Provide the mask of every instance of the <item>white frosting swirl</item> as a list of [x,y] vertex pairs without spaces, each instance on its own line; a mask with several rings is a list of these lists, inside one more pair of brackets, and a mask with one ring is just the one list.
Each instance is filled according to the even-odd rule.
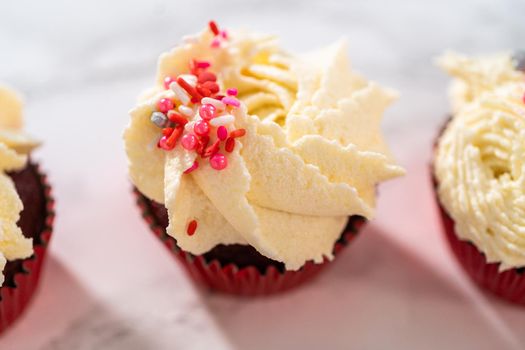
[[[168,207],[170,223],[168,233],[176,238],[180,247],[195,254],[204,253],[218,244],[249,244],[268,257],[285,263],[287,269],[296,270],[309,260],[321,263],[325,257],[331,259],[334,243],[339,237],[349,215],[373,216],[375,203],[375,186],[380,182],[404,173],[403,169],[395,164],[381,136],[380,123],[384,110],[397,94],[362,78],[351,71],[346,56],[346,47],[342,42],[310,55],[292,56],[282,51],[273,37],[234,32],[221,49],[210,48],[211,34],[205,30],[194,43],[183,45],[160,57],[158,73],[158,87],[151,90],[131,113],[132,119],[125,136],[132,180],[142,193]],[[228,167],[219,173],[206,164],[184,176],[182,172],[193,164],[195,156],[179,146],[167,153],[154,147],[158,139],[158,130],[148,120],[159,98],[174,96],[160,87],[164,78],[185,73],[190,59],[211,61],[223,89],[237,87],[242,105],[234,111],[236,128],[246,128],[246,135],[238,139],[234,152],[228,154]],[[187,221],[197,218],[199,225],[197,233],[191,236],[186,234]]]
[[471,59],[455,55],[446,55],[442,61],[445,68],[460,80],[455,86],[463,86],[461,90],[456,89],[456,113],[439,140],[435,162],[435,173],[438,183],[438,193],[440,201],[454,221],[457,235],[462,239],[470,241],[486,255],[487,261],[500,263],[500,270],[525,266],[525,157],[525,105],[523,101],[525,90],[525,75],[513,69],[509,55],[492,58]]

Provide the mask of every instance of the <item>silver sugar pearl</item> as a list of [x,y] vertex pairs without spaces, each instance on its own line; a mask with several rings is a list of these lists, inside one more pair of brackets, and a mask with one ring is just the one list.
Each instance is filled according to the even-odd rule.
[[520,50],[515,52],[514,51],[512,58],[514,65],[515,68],[520,71],[525,72],[525,52],[524,50]]
[[150,118],[152,123],[154,123],[157,127],[162,128],[163,128],[168,124],[168,120],[167,116],[163,113],[159,112],[153,112]]

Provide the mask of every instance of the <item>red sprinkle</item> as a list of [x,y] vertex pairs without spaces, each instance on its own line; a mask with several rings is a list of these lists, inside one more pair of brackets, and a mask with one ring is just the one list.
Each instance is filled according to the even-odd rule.
[[206,88],[201,86],[197,86],[196,88],[199,93],[200,94],[204,97],[210,97],[212,93],[209,89]]
[[231,137],[229,137],[226,141],[225,148],[226,152],[230,153],[234,150],[235,146],[235,139]]
[[175,128],[167,127],[162,129],[162,134],[165,136],[169,136],[173,133],[174,129]]
[[222,125],[217,128],[217,136],[220,141],[222,141],[226,140],[228,136],[228,132],[227,128],[223,125]]
[[179,125],[184,125],[188,123],[188,119],[180,114],[174,111],[170,111],[172,112],[168,113],[168,117],[170,121]]
[[227,91],[227,95],[232,96],[237,96],[238,92],[239,91],[235,88],[228,88]]
[[214,83],[217,79],[216,75],[214,73],[203,71],[205,72],[201,72],[198,76],[198,83],[203,83],[209,81],[213,81]]
[[198,68],[205,69],[209,68],[211,65],[211,63],[207,61],[203,61],[193,60],[194,66],[194,67]]
[[192,236],[195,232],[197,228],[198,224],[196,220],[193,220],[189,222],[187,229],[187,234],[190,236]]
[[194,87],[192,86],[182,78],[180,77],[177,78],[177,82],[192,98],[192,102],[196,99],[198,103],[202,98],[202,97]]
[[197,146],[198,142],[197,138],[194,134],[190,133],[189,133],[182,136],[181,143],[184,149],[185,148],[187,150],[194,150]]
[[220,32],[217,25],[215,21],[210,21],[209,23],[209,27],[211,31],[212,31],[214,35],[219,35],[220,33]]
[[244,136],[246,134],[246,130],[241,128],[242,129],[237,129],[231,132],[230,135],[231,138],[235,138]]
[[185,170],[184,173],[184,174],[188,174],[195,170],[199,167],[199,163],[196,161],[195,160],[191,167]]
[[196,148],[196,152],[201,155],[208,145],[209,141],[209,136],[205,135],[203,136],[201,136]]
[[220,147],[220,140],[216,140],[213,144],[206,148],[204,150],[201,155],[202,158],[206,158],[214,155],[219,151]]
[[203,87],[210,90],[212,94],[213,93],[218,93],[220,89],[219,85],[215,82],[211,81],[207,81],[207,82],[202,83],[202,87]]

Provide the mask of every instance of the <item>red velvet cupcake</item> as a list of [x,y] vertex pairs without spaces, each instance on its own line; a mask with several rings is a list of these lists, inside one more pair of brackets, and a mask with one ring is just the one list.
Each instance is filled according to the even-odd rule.
[[11,91],[0,86],[0,228],[0,335],[21,316],[31,299],[37,287],[42,266],[51,234],[54,214],[50,187],[47,183],[46,178],[40,171],[38,165],[28,160],[29,153],[38,144],[21,131],[21,103],[18,97]]
[[478,285],[504,299],[519,304],[525,304],[525,161],[525,76],[523,72],[524,62],[507,54],[487,57],[472,58],[450,53],[439,60],[443,68],[456,78],[451,89],[453,116],[439,137],[435,150],[433,174],[437,200],[446,236],[454,253],[465,270]]
[[384,110],[395,97],[395,93],[363,78],[351,70],[346,57],[346,47],[343,41],[308,55],[293,55],[284,51],[272,36],[223,30],[211,21],[209,27],[196,36],[184,38],[186,42],[160,57],[156,85],[145,94],[131,113],[131,122],[124,133],[131,177],[143,215],[155,233],[180,260],[195,280],[212,289],[233,294],[250,295],[268,294],[289,289],[315,276],[353,239],[362,223],[374,215],[376,184],[403,174],[404,170],[395,164],[381,135],[380,123]]

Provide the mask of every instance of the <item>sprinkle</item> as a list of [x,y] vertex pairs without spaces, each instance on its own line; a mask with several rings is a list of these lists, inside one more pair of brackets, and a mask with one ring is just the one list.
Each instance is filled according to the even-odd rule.
[[211,104],[204,104],[199,107],[199,114],[203,120],[209,120],[215,117],[216,117],[216,108]]
[[169,89],[170,88],[170,84],[176,80],[172,77],[168,76],[169,77],[165,77],[164,81],[164,85],[165,89]]
[[235,118],[234,116],[229,114],[225,114],[217,117],[209,121],[212,126],[214,126],[218,127],[218,126],[230,124],[234,122]]
[[218,38],[214,38],[216,39],[213,39],[210,46],[213,48],[219,48],[220,46],[220,40]]
[[232,96],[237,96],[238,92],[239,91],[235,88],[228,88],[227,91],[227,95]]
[[202,96],[196,91],[194,87],[190,85],[190,84],[180,77],[177,78],[177,82],[192,98],[192,102],[196,100],[200,101],[201,98],[202,100]]
[[202,87],[203,87],[210,90],[213,93],[218,93],[220,89],[219,85],[215,82],[211,81],[207,81],[203,83],[202,82]]
[[198,68],[205,69],[209,68],[211,65],[212,64],[208,61],[203,61],[193,60],[193,63],[194,67]]
[[201,121],[196,122],[194,126],[194,131],[197,135],[202,136],[207,135],[209,132],[209,126],[208,122],[204,120],[199,120]]
[[226,127],[222,125],[217,128],[217,135],[218,139],[222,141],[226,140],[228,136],[228,132]]
[[158,101],[157,106],[158,110],[163,113],[167,113],[169,111],[174,108],[174,105],[170,98],[163,98]]
[[228,39],[228,32],[226,30],[222,30],[220,33],[221,37],[224,39]]
[[209,27],[213,34],[215,35],[219,35],[220,33],[217,25],[215,21],[210,21],[209,23]]
[[197,228],[198,224],[196,220],[193,220],[189,222],[187,229],[187,234],[190,236],[192,236],[195,232]]
[[246,130],[244,129],[236,129],[230,133],[230,137],[233,138],[241,137],[245,135],[246,134]]
[[186,149],[187,150],[193,150],[197,147],[198,141],[197,137],[193,134],[191,133],[187,133],[189,134],[186,134],[182,137],[181,142],[182,147]]
[[173,149],[176,145],[177,139],[181,136],[183,128],[182,127],[178,127],[173,130],[173,131],[170,136],[168,136],[164,135],[159,142],[159,147],[163,149],[168,151]]
[[158,112],[153,112],[151,115],[150,119],[152,123],[156,125],[157,127],[162,128],[166,126],[168,122],[168,119],[164,113]]
[[191,167],[190,167],[183,172],[184,174],[188,174],[195,170],[199,167],[199,165],[198,161],[194,161],[194,162]]
[[195,87],[197,83],[197,78],[195,75],[189,74],[183,74],[179,76],[179,78],[183,79],[191,85]]
[[218,170],[222,170],[226,168],[228,164],[227,158],[222,154],[218,153],[216,154],[214,154],[210,159],[210,164],[213,169]]
[[165,136],[169,136],[173,133],[174,129],[175,128],[169,127],[167,127],[162,129],[162,134]]
[[231,137],[229,137],[226,141],[225,146],[225,150],[229,153],[230,153],[234,150],[235,146],[235,139]]
[[170,121],[179,125],[181,125],[183,126],[188,123],[188,119],[187,118],[172,110],[168,113],[168,117]]
[[209,142],[209,136],[205,135],[204,136],[200,136],[200,139],[198,144],[196,148],[196,152],[199,154],[202,154],[207,147]]
[[201,100],[202,105],[203,104],[208,104],[213,106],[217,109],[215,110],[224,110],[226,107],[226,105],[222,102],[213,98],[207,97],[206,97]]
[[193,109],[188,107],[184,105],[180,105],[178,108],[178,111],[182,114],[188,117],[190,117],[194,115]]
[[207,97],[211,96],[212,92],[208,89],[202,86],[197,86],[196,88],[199,94],[203,96],[203,97]]
[[214,155],[219,151],[220,147],[220,142],[221,142],[218,138],[213,144],[208,147],[207,147],[202,151],[201,156],[202,158],[206,158]]
[[190,103],[190,99],[188,95],[184,89],[176,82],[172,82],[169,87],[175,94],[177,98],[182,104],[186,105]]
[[214,73],[208,72],[201,72],[198,76],[198,83],[203,83],[208,81],[212,81],[215,82],[217,79],[216,75]]
[[227,96],[222,99],[222,102],[228,105],[235,106],[233,107],[238,107],[240,106],[240,102],[236,98],[228,96]]
[[158,147],[167,151],[171,150],[172,148],[169,147],[168,142],[168,136],[164,136],[159,140]]

